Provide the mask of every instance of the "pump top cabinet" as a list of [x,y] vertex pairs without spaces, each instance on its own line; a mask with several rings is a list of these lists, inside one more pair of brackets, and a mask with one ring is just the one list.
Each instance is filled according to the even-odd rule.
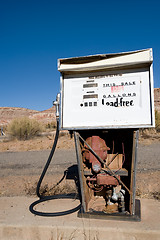
[[63,59],[59,59],[58,64],[58,69],[61,74],[60,125],[60,129],[65,130],[74,131],[81,194],[82,208],[78,215],[79,217],[110,218],[112,219],[140,221],[140,202],[135,199],[136,165],[137,161],[138,133],[138,128],[149,128],[155,126],[154,113],[153,79],[152,62],[153,62],[152,49],[136,51],[113,54],[105,54]]
[[62,59],[58,59],[58,69],[61,73],[61,104],[60,125],[61,129],[92,129],[99,128],[103,129],[114,128],[145,128],[154,127],[154,112],[153,89],[153,77],[152,64],[153,58],[151,49],[113,54],[106,54],[72,58]]

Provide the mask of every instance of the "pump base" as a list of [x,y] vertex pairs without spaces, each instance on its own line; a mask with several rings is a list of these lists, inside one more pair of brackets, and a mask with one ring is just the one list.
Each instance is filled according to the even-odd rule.
[[80,210],[78,213],[78,217],[83,218],[90,218],[97,219],[112,220],[127,221],[131,221],[140,222],[141,220],[141,209],[140,200],[135,199],[135,215],[131,215],[127,212],[123,213],[105,213],[101,211],[92,211],[84,212],[82,208]]

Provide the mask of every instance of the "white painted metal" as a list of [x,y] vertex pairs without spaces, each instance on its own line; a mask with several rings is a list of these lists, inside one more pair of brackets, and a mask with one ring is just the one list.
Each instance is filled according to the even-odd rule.
[[[67,68],[67,72],[60,67],[62,72],[61,81],[61,118],[60,125],[61,129],[89,129],[100,128],[104,129],[111,128],[135,128],[154,127],[154,121],[153,84],[153,77],[151,59],[151,49],[148,50],[145,50],[144,56],[141,51],[140,50],[141,56],[135,52],[136,56],[128,56],[130,53],[122,55],[124,68],[114,68],[114,57],[112,57],[112,68],[99,71],[88,71],[88,66],[86,71],[82,71],[78,70],[78,74],[70,69],[69,73]],[[127,65],[131,59],[135,61],[133,65]],[[143,66],[141,65],[142,61],[149,64]],[[115,62],[117,65],[117,55],[115,58]],[[75,64],[75,70],[79,64]],[[127,62],[125,67],[125,58]],[[63,65],[65,64],[65,60],[63,60]],[[137,55],[138,57],[137,63],[136,61]],[[141,60],[139,62],[139,55]],[[142,54],[144,58],[142,60]],[[87,58],[85,57],[85,63]],[[92,63],[91,69],[93,67]]]
[[[80,72],[96,70],[100,70],[109,68],[112,69],[116,67],[128,66],[136,64],[152,63],[153,60],[152,49],[145,49],[147,50],[142,50],[124,53],[108,54],[90,56],[80,57],[80,58],[60,59],[58,61],[58,70],[61,72],[65,72],[69,71],[76,72],[76,71]],[[81,61],[78,60],[81,59]]]

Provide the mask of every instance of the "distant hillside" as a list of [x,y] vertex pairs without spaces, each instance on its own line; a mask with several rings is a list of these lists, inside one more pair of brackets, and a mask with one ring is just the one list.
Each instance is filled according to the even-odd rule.
[[[4,107],[0,107],[0,125],[5,125],[9,123],[12,119],[21,117],[26,116],[32,119],[37,119],[35,120],[45,123],[53,122],[52,121],[56,119],[55,114],[55,107],[53,107],[43,111],[29,110],[31,109],[22,108]],[[160,88],[155,88],[154,91],[154,99],[155,109],[159,111],[160,111]]]
[[46,123],[50,122],[54,120],[55,120],[55,108],[53,107],[49,109],[43,111],[39,111],[27,109],[26,108],[8,107],[0,107],[0,125],[7,125],[9,122],[15,118],[24,117],[24,116],[28,117],[32,119],[35,119],[41,122]]
[[154,91],[154,99],[155,109],[160,112],[160,88],[155,88]]

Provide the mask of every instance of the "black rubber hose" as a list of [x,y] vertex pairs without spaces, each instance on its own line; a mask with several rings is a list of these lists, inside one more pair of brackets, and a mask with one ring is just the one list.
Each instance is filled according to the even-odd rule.
[[56,199],[63,199],[70,198],[68,199],[74,198],[75,199],[75,197],[72,197],[74,196],[70,194],[66,195],[60,195],[44,196],[40,194],[40,190],[41,184],[49,166],[55,151],[58,140],[59,134],[59,119],[57,119],[57,124],[56,133],[52,149],[51,150],[51,151],[45,166],[40,177],[37,185],[36,192],[37,195],[40,199],[32,203],[29,208],[30,212],[36,215],[43,216],[52,217],[61,216],[65,215],[70,214],[77,211],[81,208],[81,203],[76,207],[72,209],[66,211],[60,212],[52,212],[54,213],[46,212],[41,212],[34,210],[34,206],[38,204],[49,200]]
[[56,133],[52,149],[51,150],[51,151],[45,166],[39,179],[36,190],[36,193],[39,198],[42,199],[44,198],[44,196],[40,194],[40,187],[44,177],[46,173],[51,161],[55,151],[58,140],[59,134],[59,121],[57,118],[57,124]]

